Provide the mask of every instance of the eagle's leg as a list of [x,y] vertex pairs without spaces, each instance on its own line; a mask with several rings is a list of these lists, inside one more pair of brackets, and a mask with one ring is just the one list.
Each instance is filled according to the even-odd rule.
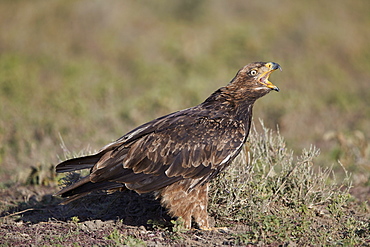
[[201,229],[209,229],[207,209],[208,199],[208,184],[196,187],[188,192],[189,182],[188,180],[182,180],[171,185],[161,190],[159,194],[161,197],[161,204],[169,210],[169,214],[174,217],[181,217],[184,221],[184,227],[187,229],[191,229],[192,216],[196,222]]
[[208,203],[208,183],[198,187],[200,188],[197,191],[197,195],[194,196],[198,199],[194,206],[192,214],[193,217],[195,222],[197,223],[199,228],[202,229],[209,229],[208,215],[207,211]]

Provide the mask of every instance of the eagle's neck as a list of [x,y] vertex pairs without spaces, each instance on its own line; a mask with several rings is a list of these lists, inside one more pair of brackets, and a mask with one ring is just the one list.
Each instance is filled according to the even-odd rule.
[[211,108],[216,109],[220,113],[226,117],[230,117],[235,118],[235,120],[246,122],[249,124],[251,120],[252,114],[253,105],[257,98],[255,97],[250,97],[250,94],[234,90],[230,90],[229,88],[224,87],[219,89],[215,92],[202,103],[203,107],[211,106]]

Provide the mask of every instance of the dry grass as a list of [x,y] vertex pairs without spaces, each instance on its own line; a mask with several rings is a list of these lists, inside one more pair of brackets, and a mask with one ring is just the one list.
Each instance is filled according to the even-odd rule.
[[[91,244],[141,246],[162,244],[166,246],[172,246],[180,243],[197,246],[226,244],[233,245],[274,245],[321,246],[348,246],[367,245],[370,237],[369,220],[369,209],[367,202],[359,203],[349,193],[351,182],[349,175],[342,181],[337,180],[332,169],[328,168],[323,170],[314,164],[319,152],[314,146],[307,150],[303,150],[301,155],[295,157],[280,134],[261,125],[261,131],[252,130],[246,148],[238,157],[226,172],[212,181],[210,193],[209,212],[215,220],[216,226],[227,226],[230,230],[223,232],[185,231],[180,221],[171,220],[160,205],[149,195],[140,196],[131,191],[119,192],[109,195],[93,194],[65,206],[56,205],[61,200],[41,191],[43,187],[36,184],[41,181],[55,181],[54,173],[41,168],[30,177],[29,181],[33,181],[34,187],[28,186],[35,194],[24,188],[18,186],[0,191],[4,203],[0,204],[3,225],[0,229],[3,233],[5,243],[14,244],[37,243],[47,245],[65,243],[71,244],[76,237],[82,246]],[[77,179],[71,174],[62,178],[63,183]],[[30,232],[33,228],[38,228],[40,233],[35,237],[31,237]],[[22,234],[17,237],[12,233],[15,229]],[[52,185],[48,190],[54,192],[58,189]],[[95,237],[88,238],[92,231]]]
[[[299,245],[353,245],[366,243],[365,239],[369,237],[368,220],[361,218],[365,212],[358,206],[354,206],[349,191],[351,184],[349,174],[342,183],[337,181],[331,168],[322,170],[315,165],[315,160],[319,153],[318,149],[312,147],[308,150],[303,150],[300,156],[294,157],[292,150],[286,147],[286,143],[280,135],[266,128],[262,124],[261,133],[253,129],[246,149],[226,172],[212,183],[210,210],[220,225],[227,224],[234,225],[238,222],[249,227],[239,237],[242,244],[261,242],[267,244],[294,242]],[[359,210],[356,215],[350,212],[350,207],[354,210]]]

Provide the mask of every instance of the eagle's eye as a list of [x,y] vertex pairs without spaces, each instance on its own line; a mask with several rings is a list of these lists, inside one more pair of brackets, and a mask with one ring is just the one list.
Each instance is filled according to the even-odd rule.
[[251,76],[253,76],[257,75],[257,71],[255,70],[251,70],[250,73]]

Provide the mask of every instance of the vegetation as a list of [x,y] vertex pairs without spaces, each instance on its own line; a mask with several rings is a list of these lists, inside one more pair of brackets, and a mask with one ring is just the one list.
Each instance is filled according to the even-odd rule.
[[[190,245],[218,244],[249,245],[277,245],[322,246],[341,246],[367,245],[370,237],[369,207],[366,202],[358,203],[354,197],[350,195],[351,179],[348,173],[343,181],[339,182],[331,168],[322,169],[314,164],[319,152],[313,145],[309,150],[303,150],[301,156],[295,157],[280,134],[268,129],[261,124],[261,130],[252,129],[248,144],[232,165],[223,174],[212,181],[211,185],[209,211],[217,226],[228,227],[228,230],[221,230],[217,233],[185,230],[181,219],[171,220],[168,216],[163,218],[164,209],[160,209],[158,202],[132,199],[136,197],[143,198],[133,193],[118,192],[110,196],[94,195],[88,196],[64,208],[56,204],[61,201],[57,199],[48,200],[44,197],[23,202],[18,199],[18,206],[10,205],[2,206],[4,227],[14,226],[9,219],[36,222],[47,220],[49,229],[47,233],[41,233],[40,238],[45,234],[49,234],[47,238],[43,238],[43,244],[71,244],[76,237],[83,239],[82,246],[86,244],[140,246],[163,244],[168,245],[183,243]],[[5,242],[18,244],[38,242],[30,236],[28,227],[16,229],[28,238],[15,239],[13,235],[3,234]],[[129,228],[127,218],[131,217],[142,218],[141,223],[132,223],[138,228]],[[27,216],[27,211],[43,210],[43,217],[36,214]],[[62,178],[64,182],[77,179],[75,173]],[[57,230],[61,225],[68,229],[68,234],[60,234]],[[86,237],[92,232],[98,235],[90,240]],[[52,180],[53,173],[49,173],[49,179]],[[124,220],[110,220],[119,218]],[[193,242],[195,237],[197,242]]]
[[[271,80],[282,89],[280,93],[272,93],[257,102],[254,111],[254,119],[263,119],[265,127],[258,123],[249,140],[246,151],[230,169],[215,182],[210,210],[218,225],[245,226],[219,238],[234,244],[285,243],[335,245],[353,245],[368,244],[369,234],[368,192],[370,163],[369,119],[370,115],[370,30],[370,2],[366,0],[353,1],[339,0],[334,3],[315,0],[307,2],[297,1],[177,1],[21,1],[0,1],[0,191],[2,199],[0,209],[10,216],[2,221],[25,219],[21,214],[11,215],[17,211],[34,212],[56,202],[49,196],[41,196],[45,188],[49,187],[49,195],[55,192],[58,180],[53,171],[55,164],[69,157],[92,152],[137,126],[158,116],[198,104],[215,90],[229,81],[240,67],[252,61],[272,61],[280,63],[284,71],[274,73]],[[101,238],[92,244],[130,245],[148,243],[150,234],[159,234],[160,227],[151,233],[131,232],[115,221],[113,227],[105,226],[106,231],[98,234]],[[69,227],[42,244],[63,245],[63,240],[70,239],[72,244],[77,235],[86,240],[89,236],[82,237],[84,218],[79,215],[72,215],[54,224],[58,230],[63,224]],[[187,238],[180,225],[175,223],[174,231],[159,236],[176,242]],[[27,225],[23,240],[32,239],[35,245],[41,244],[41,239],[33,239],[34,228],[42,232],[39,224],[31,225]],[[2,230],[22,232],[19,225],[4,224]],[[198,242],[216,239],[213,235],[195,235]],[[349,194],[351,185],[359,192],[356,199]],[[66,211],[57,208],[59,214]]]
[[[246,146],[247,150],[241,154],[230,169],[212,183],[211,212],[221,225],[227,223],[234,226],[236,221],[248,227],[245,231],[237,236],[240,244],[255,244],[260,243],[271,244],[292,242],[301,245],[346,245],[365,244],[364,236],[369,237],[369,222],[366,218],[358,219],[359,215],[350,213],[349,207],[353,207],[353,199],[349,193],[350,183],[350,178],[346,177],[344,181],[337,183],[331,168],[315,170],[314,160],[320,152],[314,147],[303,151],[300,157],[294,158],[293,153],[287,146],[282,137],[263,127],[263,132],[259,133],[254,129],[249,139],[250,144]],[[363,214],[367,212],[359,207],[355,207]]]
[[355,2],[340,0],[335,3],[318,1],[304,3],[293,1],[281,3],[233,1],[233,5],[220,2],[200,1],[172,2],[142,2],[132,1],[99,3],[99,2],[40,1],[36,4],[26,1],[1,1],[0,6],[0,53],[0,97],[1,101],[0,120],[0,159],[2,176],[13,181],[27,177],[29,167],[58,162],[65,154],[60,145],[63,139],[69,150],[97,149],[138,125],[161,115],[200,103],[212,92],[229,81],[240,67],[252,61],[274,61],[282,64],[283,72],[274,74],[272,80],[281,88],[281,92],[268,95],[256,104],[254,113],[256,119],[263,118],[267,127],[274,129],[278,125],[281,133],[295,152],[314,144],[323,151],[319,163],[326,167],[340,159],[349,170],[361,161],[362,172],[368,168],[369,152],[368,148],[347,163],[347,157],[355,155],[352,150],[345,151],[337,136],[342,135],[349,139],[361,135],[364,143],[368,144],[370,105],[369,74],[370,69],[369,52],[369,3],[365,0]]

